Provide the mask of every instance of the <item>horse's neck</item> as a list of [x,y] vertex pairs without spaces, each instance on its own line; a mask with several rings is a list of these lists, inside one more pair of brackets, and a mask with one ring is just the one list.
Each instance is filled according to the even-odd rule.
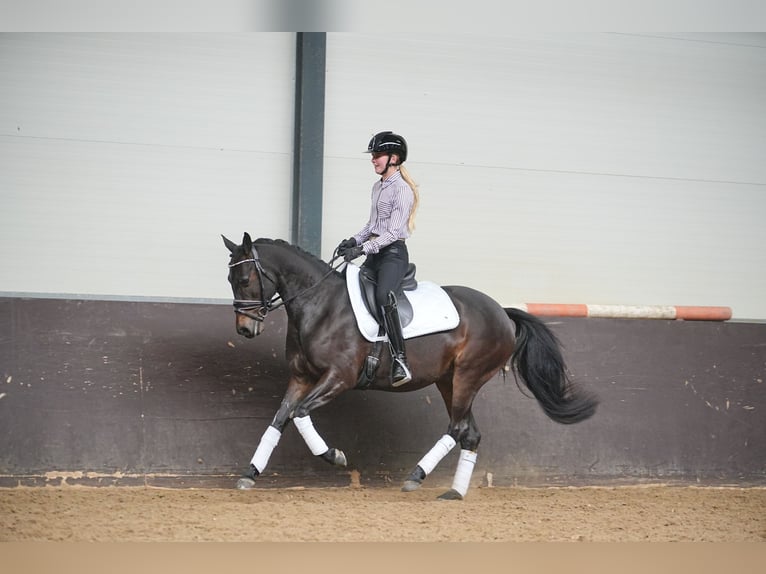
[[314,260],[289,247],[278,246],[279,252],[275,252],[275,256],[267,264],[270,268],[273,264],[273,272],[280,277],[280,294],[283,299],[295,296],[308,289],[312,291],[322,288],[319,284],[332,279],[331,269],[320,264],[319,260]]
[[335,317],[343,305],[339,293],[345,289],[345,280],[327,265],[323,265],[317,260],[296,252],[280,253],[279,263],[280,295],[285,304],[288,321],[297,332],[302,333],[301,337],[309,336],[325,322],[328,315]]

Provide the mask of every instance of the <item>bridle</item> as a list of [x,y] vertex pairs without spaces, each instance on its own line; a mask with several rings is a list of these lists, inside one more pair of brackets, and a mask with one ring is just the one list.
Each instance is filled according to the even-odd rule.
[[[344,264],[344,260],[334,267],[332,265],[340,256],[336,253],[329,263],[331,269],[315,283],[285,300],[277,291],[269,300],[255,299],[234,299],[233,304],[235,313],[252,319],[261,323],[270,311],[281,307],[316,287],[330,275]],[[253,263],[258,278],[260,293],[264,294],[264,276],[277,288],[278,281],[266,271],[261,264],[259,255],[254,243],[251,249],[251,257],[228,265],[229,270],[245,263]]]
[[[235,299],[233,302],[235,313],[240,314],[260,322],[264,320],[268,312],[273,309],[276,301],[278,301],[278,295],[276,292],[269,301],[258,300]],[[259,255],[254,244],[251,250],[251,257],[239,261],[228,265],[229,269],[233,268],[246,263],[253,263],[255,267],[259,284],[260,293],[264,294],[264,275],[276,286],[276,280],[267,273],[260,263]]]

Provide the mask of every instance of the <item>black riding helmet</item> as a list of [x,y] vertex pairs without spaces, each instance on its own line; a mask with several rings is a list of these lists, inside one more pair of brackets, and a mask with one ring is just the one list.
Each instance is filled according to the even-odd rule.
[[403,164],[407,157],[407,144],[405,139],[401,136],[390,131],[384,131],[378,133],[373,136],[368,145],[367,153],[386,153],[390,154],[395,153],[399,156],[399,164]]

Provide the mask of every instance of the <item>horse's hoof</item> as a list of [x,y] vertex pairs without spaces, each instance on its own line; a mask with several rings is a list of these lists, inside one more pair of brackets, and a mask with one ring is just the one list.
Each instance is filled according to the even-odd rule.
[[320,455],[322,459],[331,464],[336,466],[347,467],[347,460],[345,454],[341,450],[334,448],[329,448],[324,454]]
[[403,484],[401,490],[403,492],[412,492],[420,488],[422,483],[414,480],[406,480]]
[[463,500],[463,497],[460,493],[453,489],[450,490],[439,496],[438,499],[443,500]]
[[347,460],[344,452],[338,449],[332,449],[335,450],[334,465],[336,466],[347,467]]
[[248,490],[254,488],[256,483],[253,479],[247,477],[243,477],[238,480],[236,484],[236,488],[240,490]]

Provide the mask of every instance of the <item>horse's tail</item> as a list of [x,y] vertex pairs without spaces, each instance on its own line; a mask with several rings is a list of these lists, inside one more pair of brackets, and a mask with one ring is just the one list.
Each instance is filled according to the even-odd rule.
[[595,412],[598,402],[596,397],[578,388],[569,378],[561,351],[561,346],[555,335],[548,326],[535,316],[515,308],[505,308],[506,313],[516,326],[516,348],[511,358],[511,366],[520,376],[528,388],[539,402],[545,413],[556,422],[570,424],[582,421],[592,416]]

